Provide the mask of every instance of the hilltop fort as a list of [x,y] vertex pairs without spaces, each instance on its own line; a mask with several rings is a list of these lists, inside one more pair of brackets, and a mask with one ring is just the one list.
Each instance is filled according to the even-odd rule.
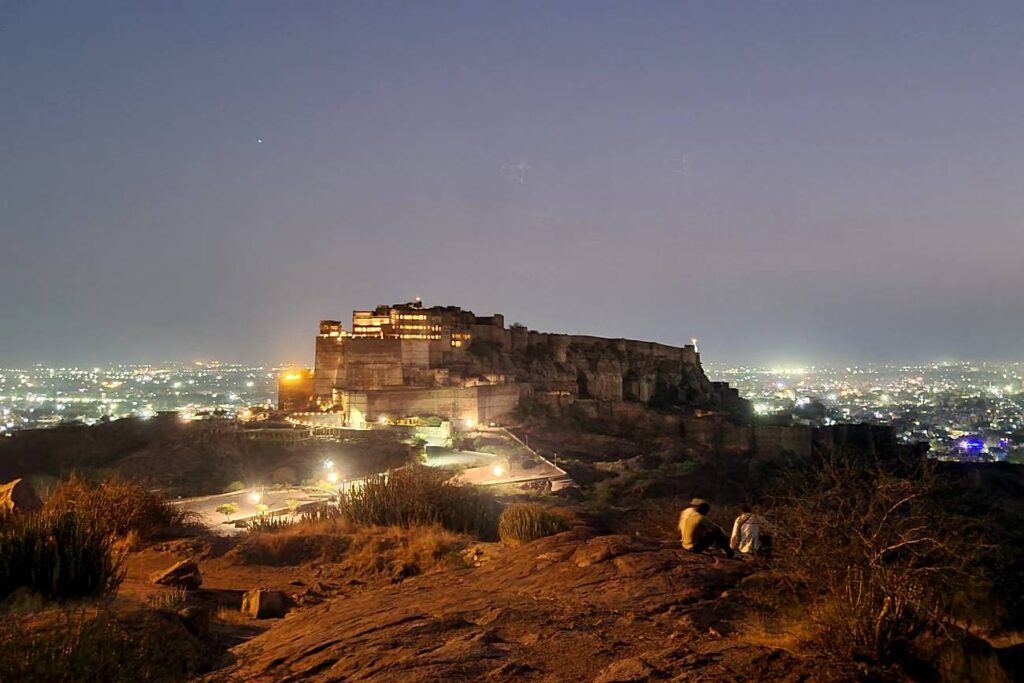
[[709,381],[703,370],[695,343],[678,346],[632,340],[537,332],[517,323],[506,327],[503,314],[480,316],[455,306],[425,306],[419,300],[353,312],[349,331],[337,320],[321,320],[316,340],[314,368],[285,372],[279,383],[279,408],[284,411],[318,410],[332,412],[346,427],[416,415],[433,415],[475,422],[496,420],[512,412],[524,397],[556,406],[579,400],[640,404],[652,407],[672,407],[741,416],[749,413],[749,404],[725,383]]

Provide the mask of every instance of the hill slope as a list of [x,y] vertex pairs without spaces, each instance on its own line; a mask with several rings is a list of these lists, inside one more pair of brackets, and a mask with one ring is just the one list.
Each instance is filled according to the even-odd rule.
[[480,567],[413,578],[397,585],[343,597],[297,613],[235,650],[237,664],[210,676],[209,680],[302,681],[356,680],[415,681],[498,679],[630,681],[657,678],[710,681],[797,680],[849,680],[849,671],[834,670],[820,661],[801,660],[782,650],[751,644],[733,635],[732,611],[743,600],[737,584],[753,570],[741,561],[695,555],[653,540],[623,536],[592,536],[573,530],[529,544]]

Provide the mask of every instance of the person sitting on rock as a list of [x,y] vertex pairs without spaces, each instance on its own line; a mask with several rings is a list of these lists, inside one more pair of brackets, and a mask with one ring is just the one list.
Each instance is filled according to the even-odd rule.
[[682,511],[679,521],[679,527],[682,538],[682,547],[690,552],[701,553],[713,547],[718,547],[730,558],[734,557],[734,552],[730,546],[722,528],[711,521],[706,516],[710,508],[710,504],[699,498],[693,498],[688,507]]
[[750,505],[744,503],[741,508],[741,514],[735,519],[730,540],[730,546],[745,556],[757,555],[761,549],[761,519],[753,514]]

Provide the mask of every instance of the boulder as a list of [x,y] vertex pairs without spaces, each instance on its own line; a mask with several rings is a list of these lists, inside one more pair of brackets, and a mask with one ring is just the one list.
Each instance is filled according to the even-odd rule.
[[287,611],[287,596],[281,591],[271,590],[264,588],[258,588],[247,591],[243,596],[241,609],[242,613],[256,619],[279,618],[284,616]]
[[0,515],[17,512],[36,512],[42,509],[42,502],[30,484],[25,480],[20,478],[4,484],[0,482]]
[[197,563],[190,558],[176,563],[167,569],[154,572],[150,577],[151,582],[156,584],[183,588],[187,590],[197,590],[202,584],[202,577]]

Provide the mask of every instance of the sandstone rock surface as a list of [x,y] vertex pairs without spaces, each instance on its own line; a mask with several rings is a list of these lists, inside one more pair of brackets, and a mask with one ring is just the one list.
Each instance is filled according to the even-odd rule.
[[[429,681],[454,680],[602,681],[657,679],[703,682],[849,680],[849,672],[834,671],[828,662],[808,662],[779,649],[748,643],[735,636],[740,591],[734,587],[753,570],[741,561],[687,553],[674,545],[626,536],[589,537],[583,531],[558,534],[505,553],[482,566],[412,577],[398,584],[347,594],[297,612],[257,637],[232,649],[236,664],[207,676],[207,681]],[[691,626],[709,624],[722,636],[713,638]]]

